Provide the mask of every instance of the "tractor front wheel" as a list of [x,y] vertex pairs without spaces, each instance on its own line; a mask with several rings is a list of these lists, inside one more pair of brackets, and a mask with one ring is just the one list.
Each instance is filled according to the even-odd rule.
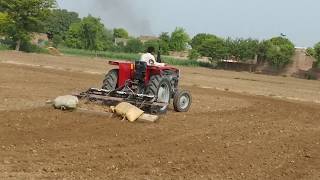
[[192,101],[192,97],[189,91],[183,90],[179,91],[177,91],[174,96],[173,106],[174,106],[175,111],[180,112],[187,112],[190,108]]
[[119,70],[117,69],[113,69],[109,71],[107,75],[106,73],[105,80],[104,78],[102,89],[108,90],[112,90],[111,91],[116,89],[117,87],[118,78]]
[[163,114],[164,112],[165,114],[170,103],[171,95],[171,86],[170,82],[167,77],[162,77],[159,75],[154,75],[156,76],[152,76],[146,88],[146,94],[150,95],[154,95],[157,99],[156,98],[156,102],[163,103],[167,103],[167,105],[159,109],[158,113]]

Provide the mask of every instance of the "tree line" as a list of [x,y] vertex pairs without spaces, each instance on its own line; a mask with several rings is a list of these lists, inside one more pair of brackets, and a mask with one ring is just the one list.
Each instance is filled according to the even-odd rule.
[[[56,8],[56,4],[55,0],[0,0],[0,32],[5,38],[4,42],[14,49],[27,51],[31,48],[37,48],[30,44],[31,34],[35,32],[43,33],[47,33],[53,46],[57,47],[62,46],[79,49],[84,49],[94,51],[107,51],[136,53],[143,52],[147,47],[152,46],[156,49],[161,49],[161,53],[167,54],[171,51],[189,51],[189,59],[196,60],[202,57],[208,57],[211,62],[215,62],[224,59],[231,59],[243,62],[257,58],[260,61],[267,62],[271,65],[277,68],[282,68],[290,62],[295,50],[294,44],[288,38],[281,36],[261,41],[255,39],[231,38],[222,38],[212,34],[200,33],[191,38],[183,28],[177,27],[172,33],[164,32],[159,35],[157,40],[150,40],[143,43],[137,38],[130,36],[127,30],[121,28],[109,29],[102,23],[100,19],[90,15],[80,19],[78,13]],[[315,57],[318,60],[316,66],[320,66],[320,42],[313,47],[308,49],[308,55]],[[117,39],[127,39],[125,43],[120,41],[115,43]]]

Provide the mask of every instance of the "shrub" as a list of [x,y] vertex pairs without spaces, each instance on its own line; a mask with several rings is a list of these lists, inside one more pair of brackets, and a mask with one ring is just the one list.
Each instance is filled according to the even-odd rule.
[[217,36],[210,34],[200,33],[193,37],[190,43],[190,44],[192,48],[192,49],[199,50],[200,47],[201,49],[202,44],[209,39],[214,39],[218,38]]
[[191,60],[198,60],[199,59],[201,55],[200,54],[197,50],[193,49],[189,51],[188,59]]
[[[137,54],[127,53],[110,52],[102,51],[94,52],[86,50],[78,49],[64,48],[60,48],[60,51],[64,54],[68,54],[72,55],[83,56],[96,57],[96,56],[104,58],[121,60],[125,60],[134,61],[139,59],[141,55]],[[185,60],[168,57],[164,56],[163,59],[165,63],[173,65],[186,66],[199,67],[206,67],[213,68],[212,64],[210,63],[203,62],[199,62],[195,60]]]
[[269,64],[278,69],[284,68],[285,66],[291,62],[292,58],[293,54],[294,56],[295,49],[294,45],[289,39],[281,37],[276,37],[266,41],[267,45],[266,52],[266,58]]
[[178,27],[177,27],[174,32],[172,32],[169,44],[170,50],[175,51],[181,52],[182,51],[186,50],[189,40],[189,36],[185,30],[185,29]]
[[315,52],[314,48],[309,48],[311,47],[307,48],[306,53],[307,56],[310,56],[315,57]]
[[157,40],[148,40],[150,41],[146,41],[143,45],[144,47],[144,51],[146,51],[148,47],[152,47],[157,51],[154,53],[157,53],[159,49],[159,41]]
[[72,48],[82,49],[86,49],[94,51],[98,51],[110,49],[113,43],[112,40],[112,33],[108,30],[106,29],[104,25],[99,18],[96,18],[90,15],[81,20],[80,22],[71,24],[66,36],[65,43],[66,46]]
[[317,76],[314,72],[310,71],[308,71],[307,73],[306,71],[305,78],[305,79],[312,80],[317,80]]
[[125,39],[129,38],[129,33],[123,28],[116,28],[113,30],[113,34],[114,38],[125,38]]
[[124,49],[125,49],[125,52],[130,53],[138,53],[143,52],[144,48],[143,47],[143,43],[138,39],[130,39],[127,43],[127,44]]
[[250,39],[233,39],[229,38],[225,40],[225,45],[227,49],[227,52],[229,57],[231,56],[240,61],[245,61],[254,59],[256,55],[258,52],[259,42],[258,40]]
[[317,60],[314,66],[317,68],[320,68],[320,42],[318,43],[314,46],[314,56],[316,59]]
[[10,46],[5,44],[1,44],[0,42],[0,50],[9,50],[10,48]]
[[42,48],[36,45],[32,44],[29,42],[22,42],[21,45],[20,50],[25,52],[32,53],[41,53],[48,54],[48,50],[44,48]]
[[145,50],[149,47],[154,47],[156,51],[155,53],[158,53],[159,47],[160,46],[162,56],[163,55],[168,55],[169,53],[169,45],[166,41],[162,40],[151,40],[144,43],[144,50]]
[[227,53],[227,50],[224,43],[223,39],[217,37],[212,39],[211,38],[206,40],[202,44],[199,48],[199,53],[203,56],[209,57],[209,58],[211,62],[218,61],[226,57]]
[[53,46],[53,47],[57,48],[60,43],[61,45],[61,43],[63,40],[61,36],[59,35],[54,35],[52,40]]

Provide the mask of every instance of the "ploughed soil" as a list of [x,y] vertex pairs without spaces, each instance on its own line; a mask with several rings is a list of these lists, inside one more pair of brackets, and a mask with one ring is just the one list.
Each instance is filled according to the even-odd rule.
[[193,96],[193,105],[189,113],[176,113],[172,109],[157,123],[129,123],[118,118],[83,112],[63,112],[46,105],[46,101],[61,95],[82,91],[90,87],[99,87],[103,78],[103,73],[113,67],[107,65],[105,60],[63,56],[59,57],[9,52],[0,52],[0,179],[307,179],[320,179],[320,105],[316,103],[320,100],[320,82],[281,77],[274,77],[238,72],[217,71],[209,69],[180,67],[182,71],[182,88],[190,90]]

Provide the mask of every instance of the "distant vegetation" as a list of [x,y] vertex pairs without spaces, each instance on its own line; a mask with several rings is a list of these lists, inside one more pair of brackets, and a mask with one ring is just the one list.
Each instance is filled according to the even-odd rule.
[[52,0],[19,0],[15,1],[9,0],[0,0],[0,33],[5,35],[9,40],[13,42],[11,45],[14,44],[16,50],[20,50],[21,46],[22,45],[30,42],[32,32],[43,32],[45,28],[44,23],[46,17],[50,15],[52,11],[50,9],[54,7],[56,1]]
[[[278,69],[285,67],[291,60],[294,53],[294,44],[288,39],[284,37],[275,37],[268,40],[261,41],[249,38],[248,39],[238,38],[224,38],[211,34],[200,33],[191,38],[183,27],[177,27],[172,33],[164,32],[159,35],[158,39],[152,39],[142,42],[141,39],[131,36],[127,30],[123,28],[110,29],[97,18],[90,15],[80,19],[78,13],[60,9],[57,9],[55,0],[21,0],[17,1],[7,0],[0,0],[0,37],[3,37],[0,43],[0,50],[7,49],[14,49],[29,52],[46,52],[40,48],[30,43],[33,32],[46,33],[50,39],[46,44],[47,46],[62,47],[66,47],[61,50],[65,53],[70,54],[92,56],[98,56],[117,59],[139,59],[137,53],[144,52],[147,47],[152,46],[157,50],[161,49],[161,54],[168,55],[170,51],[179,52],[189,51],[188,60],[183,61],[176,59],[165,57],[166,62],[173,64],[196,66],[208,66],[208,63],[198,63],[197,60],[203,57],[207,57],[213,65],[223,59],[231,59],[242,62],[246,62],[256,58],[260,61],[266,62]],[[308,54],[314,57],[318,60],[315,66],[320,66],[320,42],[312,48],[308,48]]]
[[[122,53],[118,52],[102,51],[96,51],[96,52],[88,50],[80,49],[75,49],[63,47],[60,48],[60,49],[62,53],[70,55],[79,56],[94,57],[98,57],[111,59],[120,60],[125,60],[134,61],[139,59],[140,55],[136,53]],[[213,67],[211,63],[201,62],[194,60],[183,60],[166,56],[162,57],[162,58],[166,64],[167,63],[173,65],[187,66],[194,67]]]
[[129,38],[129,33],[123,28],[116,28],[114,29],[113,30],[113,34],[114,38],[122,38],[126,39]]
[[291,62],[291,58],[294,54],[295,50],[294,44],[289,40],[285,38],[281,37],[277,37],[263,42],[264,50],[264,55],[263,55],[269,63],[270,64],[279,69],[284,67]]
[[2,44],[0,42],[0,50],[9,50],[10,48],[8,45]]
[[320,68],[320,42],[318,43],[312,48],[308,48],[307,50],[307,54],[313,57],[317,60],[315,64],[314,63],[314,67]]

